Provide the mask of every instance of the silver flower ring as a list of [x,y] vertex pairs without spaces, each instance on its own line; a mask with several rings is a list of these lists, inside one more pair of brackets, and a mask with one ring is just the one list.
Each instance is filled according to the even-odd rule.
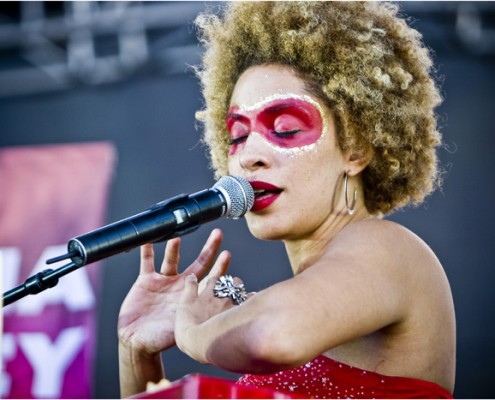
[[247,298],[247,294],[245,289],[244,284],[235,284],[231,275],[222,275],[216,282],[213,290],[215,297],[224,298],[229,296],[232,300],[233,304],[238,305],[244,302]]

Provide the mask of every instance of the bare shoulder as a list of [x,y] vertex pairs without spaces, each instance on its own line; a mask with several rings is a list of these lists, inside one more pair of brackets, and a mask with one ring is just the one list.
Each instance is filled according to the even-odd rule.
[[392,221],[376,218],[352,223],[345,227],[338,236],[343,238],[357,240],[364,240],[373,244],[375,244],[380,241],[384,241],[383,244],[395,246],[398,244],[414,244],[423,246],[427,246],[425,242],[414,233],[402,225],[399,224]]
[[371,219],[350,224],[337,235],[327,249],[327,257],[350,261],[345,264],[357,273],[364,274],[367,278],[382,282],[384,288],[396,287],[407,300],[409,306],[418,304],[418,294],[428,298],[434,293],[442,293],[446,300],[451,297],[450,288],[444,269],[436,255],[425,241],[413,232],[400,224],[391,221],[378,219]]
[[[379,349],[373,348],[365,358],[348,346],[339,347],[339,358],[369,368],[380,364],[379,372],[391,375],[408,376],[435,382],[451,390],[455,374],[455,316],[450,286],[443,267],[435,254],[421,238],[405,227],[391,221],[375,219],[352,223],[342,230],[329,245],[325,254],[327,266],[343,265],[345,273],[332,274],[332,278],[343,276],[337,283],[349,290],[345,285],[345,279],[352,280],[352,287],[360,287],[352,293],[353,299],[361,295],[360,304],[367,304],[367,314],[351,311],[359,315],[359,323],[366,321],[378,332],[385,333],[387,345]],[[380,315],[383,329],[375,323]],[[364,344],[369,336],[363,335]],[[339,292],[339,296],[345,296],[345,292]],[[325,269],[322,262],[320,270]],[[368,322],[367,317],[373,315]]]
[[371,219],[350,224],[341,231],[336,237],[329,249],[338,251],[341,247],[352,248],[354,253],[366,257],[371,263],[375,257],[381,266],[385,266],[390,263],[393,267],[402,266],[406,269],[408,265],[418,267],[418,263],[425,266],[438,267],[442,268],[438,259],[429,246],[420,237],[410,230],[402,225],[391,221],[380,219]]

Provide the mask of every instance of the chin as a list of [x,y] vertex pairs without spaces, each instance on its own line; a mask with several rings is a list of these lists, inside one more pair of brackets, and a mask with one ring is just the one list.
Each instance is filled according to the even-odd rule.
[[250,231],[251,233],[256,239],[270,241],[274,241],[283,240],[285,236],[281,235],[275,235],[270,233],[264,232],[258,233],[260,232],[253,232],[251,229]]
[[283,240],[285,237],[284,230],[279,228],[276,224],[268,222],[266,218],[250,215],[246,215],[247,225],[250,232],[255,238],[262,240]]

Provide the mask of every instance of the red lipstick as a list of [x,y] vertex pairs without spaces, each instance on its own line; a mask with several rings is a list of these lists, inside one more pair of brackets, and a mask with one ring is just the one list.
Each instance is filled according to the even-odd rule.
[[274,202],[278,198],[282,191],[282,189],[266,182],[258,181],[250,181],[251,186],[252,186],[255,193],[255,198],[253,206],[251,209],[252,212],[260,211],[266,208]]

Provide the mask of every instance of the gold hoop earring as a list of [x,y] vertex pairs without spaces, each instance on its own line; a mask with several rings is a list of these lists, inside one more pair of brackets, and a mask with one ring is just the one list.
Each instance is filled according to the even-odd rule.
[[353,197],[352,207],[349,207],[348,196],[348,174],[347,170],[344,174],[344,192],[345,202],[346,208],[348,215],[352,216],[354,213],[356,208],[357,196],[357,190],[358,189],[354,188]]

